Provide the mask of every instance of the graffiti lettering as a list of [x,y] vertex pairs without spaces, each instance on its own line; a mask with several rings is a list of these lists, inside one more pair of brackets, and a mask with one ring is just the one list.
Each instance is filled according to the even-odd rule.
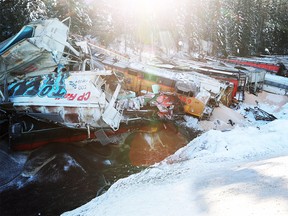
[[54,74],[51,74],[47,75],[46,79],[44,79],[44,81],[40,89],[39,90],[38,96],[41,97],[48,96],[46,97],[53,98],[63,98],[64,96],[67,92],[65,88],[65,80],[68,76],[68,74],[66,73],[64,74],[58,74],[55,78]]
[[40,85],[42,80],[41,77],[35,77],[33,78],[32,78],[13,83],[9,85],[8,90],[10,96],[36,96],[39,90]]
[[43,97],[45,96],[51,91],[52,87],[53,86],[44,86],[46,87],[42,88],[38,94],[38,96]]
[[55,90],[51,93],[51,97],[56,98],[63,98],[67,91],[66,92],[65,86],[59,86],[55,89],[57,90]]
[[50,98],[64,98],[67,92],[65,86],[65,79],[69,76],[66,72],[65,74],[60,73],[55,76],[54,74],[50,74],[43,77],[44,76],[39,76],[31,78],[29,78],[10,84],[8,88],[9,94],[11,97],[20,96],[26,96],[31,97],[35,96],[44,97],[46,96]]

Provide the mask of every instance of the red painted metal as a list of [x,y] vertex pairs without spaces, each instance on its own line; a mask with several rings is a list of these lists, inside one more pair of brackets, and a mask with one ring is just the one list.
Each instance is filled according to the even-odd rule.
[[268,70],[266,71],[270,71],[276,73],[279,71],[280,67],[281,66],[276,65],[276,64],[260,62],[247,61],[243,60],[228,59],[225,61],[232,63],[242,65],[258,68]]

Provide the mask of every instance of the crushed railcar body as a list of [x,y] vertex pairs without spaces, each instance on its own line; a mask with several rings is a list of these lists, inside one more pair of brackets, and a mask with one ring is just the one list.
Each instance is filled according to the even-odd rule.
[[224,105],[229,106],[235,101],[241,102],[244,101],[244,96],[247,83],[248,85],[247,74],[240,70],[223,64],[222,62],[208,59],[195,59],[191,58],[185,59],[174,58],[170,60],[171,63],[168,65],[163,62],[168,62],[170,61],[157,58],[156,62],[152,62],[152,64],[158,67],[165,67],[169,66],[170,70],[174,71],[178,70],[187,72],[192,71],[212,77],[223,82],[229,83],[229,88],[226,89],[225,96],[220,100]]
[[[109,144],[109,136],[135,129],[126,123],[132,119],[138,119],[139,115],[132,111],[141,111],[153,114],[147,118],[154,118],[156,113],[157,118],[173,119],[177,113],[189,114],[199,118],[209,118],[214,108],[226,94],[229,83],[219,81],[208,76],[194,72],[174,72],[140,63],[123,60],[116,60],[110,55],[100,58],[94,47],[85,42],[71,40],[68,26],[56,19],[51,19],[31,23],[23,27],[18,34],[0,44],[0,104],[1,126],[8,123],[9,140],[12,148],[18,150],[32,149],[51,142],[59,142],[102,141]],[[101,133],[101,137],[96,137]]]
[[183,112],[201,119],[208,119],[211,115],[215,106],[217,106],[220,102],[221,98],[225,97],[225,91],[229,85],[225,82],[220,82],[217,80],[208,76],[195,72],[186,72],[172,71],[151,66],[147,64],[131,62],[122,60],[116,61],[108,57],[103,59],[102,58],[102,63],[109,69],[114,71],[118,75],[123,77],[124,81],[125,89],[133,91],[139,96],[144,95],[147,93],[151,93],[155,95],[159,94],[159,92],[171,94],[175,94],[182,104]]
[[[17,35],[1,43],[0,52],[1,71],[0,72],[1,96],[0,100],[1,104],[1,115],[9,117],[9,135],[10,143],[24,141],[23,146],[37,147],[44,143],[61,141],[65,138],[60,133],[58,137],[52,132],[62,128],[78,130],[80,134],[75,135],[74,139],[67,139],[79,141],[86,133],[86,138],[91,138],[90,130],[97,128],[110,128],[115,131],[119,129],[122,113],[115,107],[115,102],[122,86],[115,76],[111,71],[95,69],[92,59],[84,58],[68,41],[69,28],[63,23],[56,19],[40,21],[31,23],[23,28]],[[36,138],[37,134],[41,134],[40,139]],[[108,86],[106,80],[112,80]],[[37,142],[33,145],[28,143]]]

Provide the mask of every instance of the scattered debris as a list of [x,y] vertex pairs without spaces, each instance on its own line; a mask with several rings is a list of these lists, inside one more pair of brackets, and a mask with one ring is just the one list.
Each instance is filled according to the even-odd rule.
[[250,108],[245,108],[246,113],[247,112],[251,112],[254,116],[255,119],[258,120],[268,121],[272,121],[277,119],[274,115],[270,114],[267,112],[261,109],[257,106],[253,108],[249,107]]

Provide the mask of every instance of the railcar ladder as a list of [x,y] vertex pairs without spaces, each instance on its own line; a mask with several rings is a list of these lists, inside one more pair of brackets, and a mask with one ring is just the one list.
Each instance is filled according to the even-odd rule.
[[239,73],[239,82],[237,92],[237,98],[236,98],[237,100],[242,102],[243,100],[244,102],[245,97],[245,93],[246,83],[247,77],[245,73]]

